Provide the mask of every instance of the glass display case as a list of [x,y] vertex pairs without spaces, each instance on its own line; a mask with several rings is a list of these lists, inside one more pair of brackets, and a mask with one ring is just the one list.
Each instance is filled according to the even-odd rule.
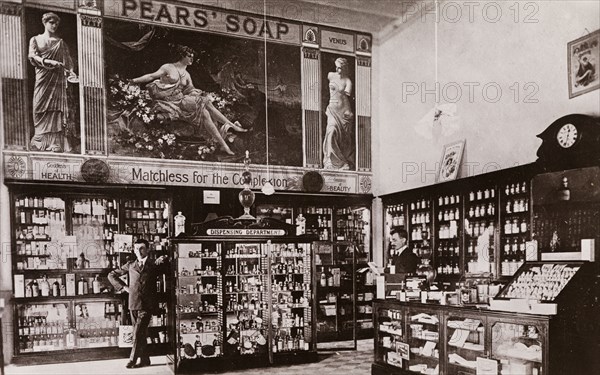
[[332,227],[333,219],[333,207],[315,207],[310,206],[306,207],[298,207],[298,214],[303,216],[305,220],[305,233],[309,235],[317,236],[319,240],[326,241],[332,240],[333,226]]
[[268,251],[267,244],[261,243],[224,243],[225,257],[224,261],[225,311],[226,340],[225,345],[225,353],[229,355],[268,355],[267,334],[268,310],[267,299]]
[[[76,192],[57,189],[53,192],[42,193],[26,190],[11,193],[13,197],[12,243],[13,247],[12,268],[15,320],[20,323],[15,326],[14,363],[41,363],[58,361],[56,354],[61,351],[94,348],[101,349],[94,353],[97,357],[120,357],[119,346],[119,326],[125,323],[129,314],[125,295],[115,295],[106,275],[133,256],[129,249],[119,249],[115,239],[125,231],[123,212],[126,200],[106,191],[101,194],[93,194],[88,191]],[[154,344],[166,343],[168,301],[166,297],[167,277],[157,280],[161,309],[152,319],[148,342]],[[167,347],[151,345],[150,350],[157,354]],[[77,360],[79,354],[84,355],[83,350],[70,355],[68,360]],[[162,237],[159,249],[166,251],[166,237]],[[129,245],[134,239],[132,234],[128,241]]]
[[409,348],[407,342],[405,327],[405,310],[391,307],[383,307],[376,311],[377,332],[376,339],[375,363],[385,364],[406,370],[407,366],[405,360],[409,359]]
[[477,362],[477,357],[485,357],[485,344],[486,340],[485,331],[485,318],[475,314],[470,314],[467,312],[449,312],[445,319],[445,332],[447,367],[446,373],[451,374],[476,374]]
[[221,355],[223,342],[221,325],[223,314],[221,307],[223,303],[222,295],[221,254],[221,245],[212,243],[208,244],[189,243],[191,244],[179,244],[177,251],[177,276],[176,291],[177,299],[175,307],[176,321],[175,325],[179,333],[176,342],[182,358],[194,359],[200,357],[211,357]]
[[286,357],[303,358],[303,354],[316,356],[314,316],[314,300],[311,287],[313,271],[311,243],[298,237],[243,237],[196,236],[175,239],[176,249],[177,288],[175,292],[176,309],[174,338],[176,345],[173,361],[176,372],[191,372],[214,367],[241,365],[252,363],[258,366],[284,361]]
[[270,300],[268,304],[270,311],[272,331],[271,351],[275,357],[279,354],[308,351],[316,347],[313,339],[312,328],[314,324],[312,285],[312,260],[311,243],[280,243],[270,245]]
[[[356,262],[356,248],[352,242],[345,241],[327,242],[320,241],[315,243],[315,289],[317,304],[317,340],[319,349],[355,349],[357,339],[373,337],[372,301],[374,296],[374,289],[373,276],[366,264]],[[324,343],[347,340],[349,344],[332,346]]]
[[546,325],[538,321],[499,321],[496,319],[491,319],[490,323],[491,335],[491,359],[496,360],[499,364],[500,370],[499,374],[525,374],[538,375],[546,373],[546,369],[543,360],[544,351],[548,351],[545,343],[546,329]]
[[377,300],[373,303],[376,322],[374,362],[372,366],[372,374],[436,374],[459,375],[487,373],[493,373],[501,375],[526,374],[562,374],[561,369],[557,366],[555,371],[548,371],[548,357],[549,353],[548,336],[550,325],[550,318],[546,316],[509,313],[453,306],[431,305]]
[[426,374],[438,374],[440,371],[440,336],[442,331],[440,321],[440,315],[438,311],[425,309],[410,309],[407,313],[406,321],[407,325],[406,337],[410,352],[406,367],[410,371]]

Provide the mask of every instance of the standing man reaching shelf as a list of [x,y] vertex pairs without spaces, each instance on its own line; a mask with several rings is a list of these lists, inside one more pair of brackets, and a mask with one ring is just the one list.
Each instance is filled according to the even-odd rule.
[[[137,368],[151,365],[149,356],[146,350],[147,338],[147,330],[152,314],[158,309],[156,282],[158,274],[165,272],[165,268],[167,257],[163,255],[155,260],[149,258],[149,242],[143,239],[138,239],[134,245],[134,250],[137,260],[126,263],[119,269],[115,269],[109,273],[108,278],[117,291],[124,291],[129,293],[128,303],[134,328],[133,337],[133,344],[130,356],[126,368]],[[119,277],[128,273],[129,281],[129,287]],[[136,364],[138,358],[140,359],[140,363]]]

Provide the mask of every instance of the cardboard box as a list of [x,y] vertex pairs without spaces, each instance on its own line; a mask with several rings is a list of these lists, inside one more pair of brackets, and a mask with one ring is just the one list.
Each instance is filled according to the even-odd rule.
[[14,275],[14,296],[17,298],[21,298],[25,297],[25,286],[24,275],[19,274],[15,274],[17,275]]
[[76,285],[75,274],[69,273],[65,275],[66,281],[66,295],[69,296],[75,296],[76,294]]

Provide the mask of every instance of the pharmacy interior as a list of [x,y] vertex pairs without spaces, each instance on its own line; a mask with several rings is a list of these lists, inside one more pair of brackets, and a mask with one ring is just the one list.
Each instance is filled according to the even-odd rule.
[[[107,274],[136,258],[132,246],[139,238],[149,241],[151,258],[167,257],[169,270],[156,278],[157,311],[152,315],[146,339],[150,356],[164,356],[173,373],[196,373],[319,361],[319,354],[333,349],[357,350],[357,339],[373,340],[372,374],[533,374],[595,373],[600,371],[599,279],[600,155],[598,72],[577,76],[584,57],[598,62],[598,4],[570,7],[563,2],[535,2],[521,8],[489,2],[513,18],[490,22],[489,13],[476,14],[466,22],[452,22],[450,1],[400,3],[391,15],[377,7],[359,11],[344,2],[294,1],[299,9],[322,9],[326,19],[311,12],[293,12],[261,0],[236,6],[234,1],[212,6],[186,2],[127,0],[45,2],[23,0],[0,3],[0,29],[9,36],[1,43],[2,176],[0,213],[3,261],[0,270],[4,362],[19,366],[128,357],[133,341],[127,294],[115,292]],[[419,258],[414,273],[395,272],[391,231],[406,232],[408,249]],[[560,21],[560,28],[532,20],[552,12],[578,22]],[[478,63],[482,56],[501,62],[503,75]],[[533,49],[546,61],[562,61],[527,68]],[[449,95],[457,87],[470,94],[459,98]]]

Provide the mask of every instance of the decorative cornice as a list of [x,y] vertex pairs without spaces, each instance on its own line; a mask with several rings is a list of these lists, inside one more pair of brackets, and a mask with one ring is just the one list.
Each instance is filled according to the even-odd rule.
[[82,26],[88,27],[92,27],[101,28],[102,26],[102,17],[98,16],[93,16],[80,14],[82,15],[80,15]]
[[303,47],[302,49],[304,58],[309,59],[319,60],[319,53],[318,49],[313,48]]
[[357,65],[360,66],[367,67],[371,67],[371,59],[369,58],[365,58],[357,57]]
[[23,8],[21,4],[2,2],[0,2],[0,14],[12,16],[21,16],[22,12],[22,8]]

